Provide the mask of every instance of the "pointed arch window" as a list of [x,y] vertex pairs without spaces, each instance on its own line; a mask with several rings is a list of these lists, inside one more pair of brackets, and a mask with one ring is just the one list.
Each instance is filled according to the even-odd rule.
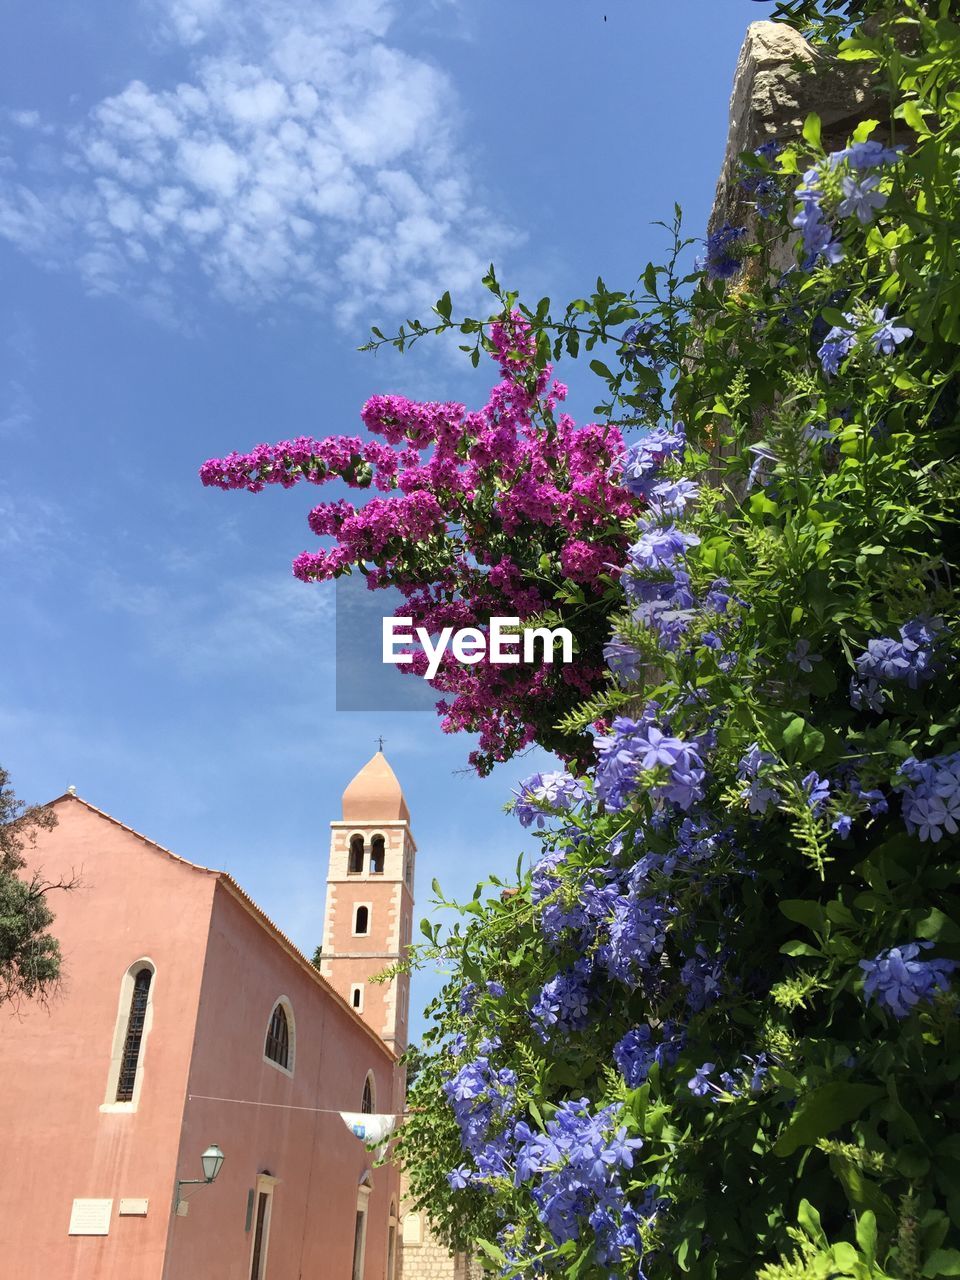
[[117,1082],[116,1102],[129,1102],[133,1100],[149,1001],[149,995],[153,972],[151,968],[144,966],[135,974],[127,1021],[126,1030]]
[[364,1085],[361,1103],[361,1113],[366,1114],[373,1114],[375,1109],[375,1088],[372,1073],[368,1072]]
[[348,874],[362,874],[363,870],[364,850],[364,840],[362,835],[354,834],[350,840],[348,870]]
[[290,1070],[290,1032],[288,1019],[283,1004],[278,1002],[273,1011],[267,1033],[264,1052],[266,1058],[280,1066],[286,1070]]
[[370,874],[383,874],[385,863],[385,838],[381,835],[377,835],[373,837],[371,844],[370,869]]

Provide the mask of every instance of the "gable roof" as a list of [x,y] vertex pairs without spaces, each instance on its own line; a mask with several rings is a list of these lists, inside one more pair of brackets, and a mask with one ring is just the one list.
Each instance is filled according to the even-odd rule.
[[342,997],[304,954],[227,872],[193,863],[163,846],[72,792],[65,792],[44,806],[50,808],[64,801],[74,802],[97,816],[110,822],[142,842],[150,848],[192,871],[212,878],[248,912],[275,944],[279,945],[310,977],[375,1043],[388,1059],[395,1061],[398,1057],[357,1013],[346,999]]

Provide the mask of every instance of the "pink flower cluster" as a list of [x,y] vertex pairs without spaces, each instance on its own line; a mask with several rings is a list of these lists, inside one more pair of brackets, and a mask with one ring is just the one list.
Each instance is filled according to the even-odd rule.
[[[408,601],[406,612],[433,633],[446,625],[486,627],[491,615],[529,617],[560,609],[557,593],[568,578],[599,599],[608,587],[600,575],[619,572],[624,552],[623,522],[636,513],[641,501],[610,476],[612,465],[624,450],[618,429],[595,424],[578,427],[568,414],[556,412],[567,392],[547,368],[535,369],[535,343],[523,318],[516,312],[491,328],[491,345],[503,377],[479,412],[456,403],[418,403],[397,395],[374,395],[360,414],[373,439],[356,437],[298,438],[205,462],[199,472],[204,485],[257,492],[267,485],[340,480],[353,489],[374,488],[383,494],[356,506],[342,499],[317,505],[307,517],[315,535],[336,539],[332,548],[298,555],[292,568],[303,581],[333,579],[350,567],[365,573],[370,588],[398,587]],[[555,724],[565,707],[593,690],[602,676],[601,639],[582,644],[578,662],[566,667],[463,665],[451,657],[432,683],[453,700],[438,703],[447,732],[462,729],[480,733],[481,745],[473,760],[483,770],[530,742],[545,717]]]

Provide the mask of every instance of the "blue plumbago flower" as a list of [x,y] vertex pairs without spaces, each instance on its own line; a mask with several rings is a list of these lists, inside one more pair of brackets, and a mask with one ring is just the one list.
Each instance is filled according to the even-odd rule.
[[530,1011],[531,1022],[540,1038],[546,1042],[553,1030],[562,1033],[581,1029],[587,1024],[589,1012],[589,984],[592,973],[592,966],[589,960],[579,959],[570,970],[557,975],[545,984]]
[[544,774],[537,773],[524,780],[514,793],[517,797],[513,807],[513,812],[525,828],[534,822],[542,828],[550,810],[569,810],[586,798],[586,793],[581,783],[564,770]]
[[516,1075],[511,1069],[503,1068],[498,1070],[491,1064],[488,1053],[480,1052],[474,1059],[466,1063],[443,1083],[443,1092],[452,1110],[460,1132],[462,1148],[476,1159],[484,1152],[492,1125],[509,1114],[514,1106]]
[[643,340],[655,334],[655,327],[650,321],[639,321],[629,326],[623,333],[621,340],[624,345],[635,346],[644,346]]
[[933,943],[928,941],[914,941],[881,952],[872,960],[860,960],[859,966],[867,976],[864,981],[864,993],[867,1000],[874,999],[899,1019],[906,1018],[921,1001],[930,1002],[937,992],[949,989],[949,976],[957,967],[956,962],[944,959],[926,960],[919,959],[920,950],[932,948]]
[[629,1031],[618,1041],[613,1050],[614,1060],[628,1087],[635,1088],[643,1084],[654,1064],[664,1067],[675,1063],[683,1047],[683,1035],[676,1032],[674,1023],[667,1019],[660,1029],[661,1039],[659,1043],[654,1041],[652,1029],[645,1024]]
[[541,1132],[533,1131],[525,1121],[514,1126],[515,1185],[529,1183],[541,1223],[557,1245],[579,1238],[585,1222],[595,1231],[598,1249],[608,1265],[614,1265],[620,1260],[622,1249],[639,1247],[637,1212],[625,1204],[620,1171],[634,1167],[634,1152],[644,1144],[640,1138],[627,1138],[627,1129],[616,1124],[622,1109],[617,1103],[592,1114],[587,1098],[563,1102]]
[[911,785],[903,789],[903,816],[908,832],[917,835],[921,841],[939,842],[945,832],[955,835],[960,827],[960,751],[922,761],[912,757],[905,761],[899,771]]
[[681,980],[687,991],[686,1002],[693,1013],[699,1012],[718,999],[721,993],[722,957],[718,955],[710,957],[701,943],[696,945],[693,955],[684,964],[680,972]]
[[755,778],[761,769],[775,762],[776,757],[771,753],[760,748],[759,744],[755,742],[748,749],[739,762],[737,768],[738,778]]
[[822,808],[829,797],[830,789],[830,780],[821,779],[815,771],[811,771],[803,779],[801,784],[807,795],[807,801],[810,808],[815,812]]
[[641,897],[631,888],[630,892],[616,899],[607,927],[608,941],[599,947],[597,955],[610,977],[632,988],[638,985],[643,974],[650,969],[652,962],[659,963],[665,946],[668,911],[657,897]]
[[644,661],[643,655],[618,633],[614,632],[604,647],[603,652],[604,661],[612,673],[616,675],[620,684],[624,685],[639,680],[643,669]]
[[897,317],[889,319],[886,316],[886,308],[874,308],[873,317],[876,328],[870,337],[877,354],[892,355],[898,345],[913,335],[913,329],[896,324]]
[[628,548],[628,560],[634,570],[655,570],[672,568],[678,557],[683,555],[689,547],[699,545],[700,540],[697,535],[677,529],[674,524],[662,526],[651,521],[642,521],[639,525],[640,535],[636,543]]
[[665,461],[669,458],[682,458],[685,442],[684,424],[677,422],[672,429],[664,426],[653,428],[638,442],[629,447],[616,461],[611,469],[613,474],[618,475],[623,486],[636,496],[646,497],[655,483]]
[[942,619],[920,617],[905,623],[899,630],[900,640],[883,636],[869,641],[865,652],[856,659],[857,675],[860,683],[899,680],[906,682],[910,688],[917,688],[921,682],[933,679],[943,668],[936,660],[936,650],[947,634],[947,629]]
[[688,1087],[695,1097],[705,1097],[711,1092],[717,1092],[717,1087],[708,1078],[716,1068],[713,1062],[706,1062],[696,1069],[694,1075],[688,1082]]
[[[753,195],[758,214],[763,217],[769,217],[775,212],[780,194],[780,186],[776,175],[746,168],[738,184],[742,190]],[[780,145],[774,139],[754,149],[754,155],[760,160],[773,161],[779,153]]]
[[888,148],[878,141],[868,140],[861,142],[856,142],[845,148],[829,154],[829,162],[833,168],[845,162],[853,170],[862,170],[885,165],[895,164],[900,160],[902,148]]
[[748,446],[748,452],[754,454],[754,460],[747,478],[747,490],[751,489],[758,482],[765,487],[769,484],[771,468],[778,462],[777,456],[766,444],[756,443]]
[[841,184],[845,198],[837,205],[837,213],[844,218],[855,215],[863,226],[869,224],[877,212],[885,206],[888,196],[876,189],[879,185],[879,178],[873,175],[869,175],[859,180],[851,175],[842,177]]
[[759,744],[754,742],[738,763],[737,774],[746,783],[739,794],[747,800],[749,812],[761,815],[765,813],[771,804],[775,804],[778,798],[778,792],[768,785],[761,776],[761,771],[775,762],[775,758],[771,753],[760,749]]
[[841,364],[851,352],[856,342],[856,318],[847,314],[845,318],[853,327],[849,329],[839,326],[832,327],[818,350],[818,356],[826,374],[831,377],[838,372]]
[[653,723],[619,717],[614,720],[611,733],[596,737],[594,741],[599,757],[596,774],[596,793],[611,812],[624,808],[630,795],[640,784],[641,774],[652,770],[665,771],[666,779],[651,784],[648,789],[654,799],[672,803],[687,811],[701,797],[706,771],[699,753],[699,745],[667,735]]
[[840,837],[845,839],[849,836],[852,828],[852,818],[848,815],[840,812],[831,825],[833,830],[837,832]]
[[458,1002],[458,1009],[461,1014],[467,1015],[472,1013],[476,1003],[477,995],[477,988],[475,983],[468,981],[461,990]]
[[747,233],[746,227],[734,227],[727,223],[721,228],[706,238],[706,256],[703,263],[710,279],[729,279],[742,268],[742,241]]
[[812,445],[818,444],[833,439],[833,432],[826,423],[816,423],[804,424],[801,430],[802,437],[807,444]]
[[883,792],[877,789],[864,789],[858,778],[854,776],[850,781],[850,791],[854,796],[867,805],[870,815],[875,816],[888,812],[889,805]]
[[467,1187],[473,1175],[473,1171],[470,1170],[468,1166],[462,1164],[449,1172],[445,1175],[452,1190],[461,1190]]
[[812,672],[813,664],[823,661],[821,655],[810,652],[810,642],[803,637],[797,641],[793,650],[788,652],[786,656],[787,660],[804,672]]
[[682,478],[675,480],[662,480],[653,485],[648,498],[648,507],[652,514],[661,517],[682,515],[689,504],[696,500],[700,486],[688,479]]
[[488,993],[495,998],[502,997],[505,993],[505,988],[501,982],[491,980],[486,983],[486,988]]
[[727,613],[732,599],[728,589],[730,585],[728,580],[721,578],[715,580],[704,598],[704,605],[708,610],[722,614]]
[[851,706],[858,710],[867,709],[877,712],[883,711],[883,693],[877,680],[873,679],[860,680],[856,677],[851,677],[849,699]]

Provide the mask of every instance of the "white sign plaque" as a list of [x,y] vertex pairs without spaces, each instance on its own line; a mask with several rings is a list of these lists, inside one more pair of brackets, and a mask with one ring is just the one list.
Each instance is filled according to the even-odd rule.
[[119,1214],[122,1216],[146,1216],[148,1209],[148,1198],[137,1198],[125,1197],[120,1199],[119,1206]]
[[113,1199],[73,1199],[68,1235],[108,1235],[113,1203]]

